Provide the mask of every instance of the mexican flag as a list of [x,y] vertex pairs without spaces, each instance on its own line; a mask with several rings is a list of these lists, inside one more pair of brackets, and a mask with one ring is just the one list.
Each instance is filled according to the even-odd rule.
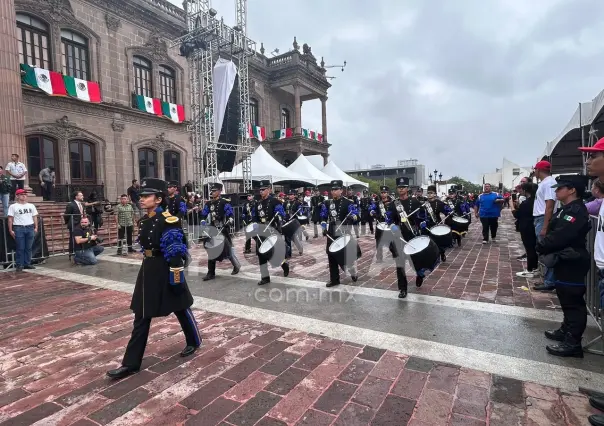
[[310,139],[317,140],[315,141],[322,142],[323,138],[322,139],[322,134],[319,133],[314,131],[311,131],[310,134]]
[[301,131],[302,136],[306,138],[310,138],[310,136],[311,132],[307,129],[302,128]]
[[181,123],[185,120],[184,106],[165,102],[162,102],[162,112],[164,116],[171,119],[175,123]]
[[139,95],[134,95],[134,104],[139,110],[143,111],[160,116],[162,116],[162,108],[160,99],[151,98]]
[[254,138],[258,140],[259,142],[263,142],[266,138],[266,134],[265,129],[264,127],[250,125],[248,130],[249,136],[250,138]]
[[274,131],[273,139],[283,139],[293,137],[293,129],[291,128],[285,128],[287,129],[283,129]]
[[79,79],[69,76],[63,76],[67,93],[71,96],[87,102],[100,103],[101,99],[100,89],[98,83]]
[[47,70],[33,67],[21,64],[21,68],[26,71],[23,80],[24,83],[32,87],[40,89],[50,95],[57,96],[68,96],[63,78],[63,75],[57,72]]

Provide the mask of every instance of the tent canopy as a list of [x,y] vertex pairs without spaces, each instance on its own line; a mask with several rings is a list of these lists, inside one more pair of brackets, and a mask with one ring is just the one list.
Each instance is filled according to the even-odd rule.
[[350,176],[344,172],[331,160],[322,170],[322,172],[332,177],[333,179],[342,180],[345,186],[361,186],[367,188],[369,185]]
[[312,179],[316,186],[329,184],[334,178],[331,177],[315,167],[304,155],[300,155],[288,168],[289,170]]
[[[308,184],[314,184],[313,180],[305,176],[288,169],[277,161],[260,145],[251,156],[252,180],[259,181],[257,180],[268,179],[273,183],[278,183],[290,181]],[[243,180],[242,162],[235,166],[231,172],[222,172],[219,176],[222,181],[230,181]]]

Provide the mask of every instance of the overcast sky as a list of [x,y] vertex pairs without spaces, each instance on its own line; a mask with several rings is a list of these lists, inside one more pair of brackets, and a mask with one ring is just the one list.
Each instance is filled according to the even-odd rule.
[[[455,175],[478,181],[481,174],[501,166],[503,156],[523,166],[531,166],[544,149],[546,141],[555,138],[568,122],[580,102],[591,100],[604,86],[604,2],[600,0],[305,0],[249,0],[248,5],[248,35],[271,52],[276,47],[282,52],[291,49],[294,35],[300,44],[308,43],[316,57],[324,56],[327,63],[337,65],[346,60],[348,65],[343,73],[338,69],[328,70],[328,75],[336,76],[329,92],[327,124],[332,159],[344,170],[376,164],[394,165],[397,159],[416,158],[430,170],[438,169],[447,177]],[[303,127],[321,130],[320,101],[304,103],[302,117]],[[229,25],[235,21],[235,0],[213,0],[212,5]]]

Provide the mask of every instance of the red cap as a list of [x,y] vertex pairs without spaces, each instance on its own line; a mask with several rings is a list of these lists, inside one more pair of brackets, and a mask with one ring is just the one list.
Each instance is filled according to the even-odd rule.
[[551,170],[551,163],[547,161],[543,160],[538,162],[537,163],[534,167],[535,170]]
[[600,139],[599,139],[594,146],[590,147],[582,147],[578,148],[580,151],[585,152],[603,152],[604,150],[604,137]]
[[27,194],[27,191],[23,189],[18,189],[17,191],[16,189],[15,195],[18,195]]

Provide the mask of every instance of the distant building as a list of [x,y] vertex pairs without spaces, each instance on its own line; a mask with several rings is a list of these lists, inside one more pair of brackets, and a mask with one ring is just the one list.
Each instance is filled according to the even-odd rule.
[[483,174],[482,180],[482,184],[489,183],[496,188],[501,184],[504,187],[508,189],[513,189],[520,181],[522,177],[528,177],[532,171],[532,167],[523,167],[504,158],[502,163],[502,167],[497,169],[493,172]]
[[392,179],[403,176],[409,178],[410,184],[412,186],[421,186],[426,183],[425,172],[425,166],[418,163],[418,160],[414,159],[407,160],[399,160],[396,166],[386,166],[382,164],[373,165],[369,168],[364,169],[346,170],[345,172],[351,176],[356,177],[360,177],[377,181],[383,181],[386,179]]

